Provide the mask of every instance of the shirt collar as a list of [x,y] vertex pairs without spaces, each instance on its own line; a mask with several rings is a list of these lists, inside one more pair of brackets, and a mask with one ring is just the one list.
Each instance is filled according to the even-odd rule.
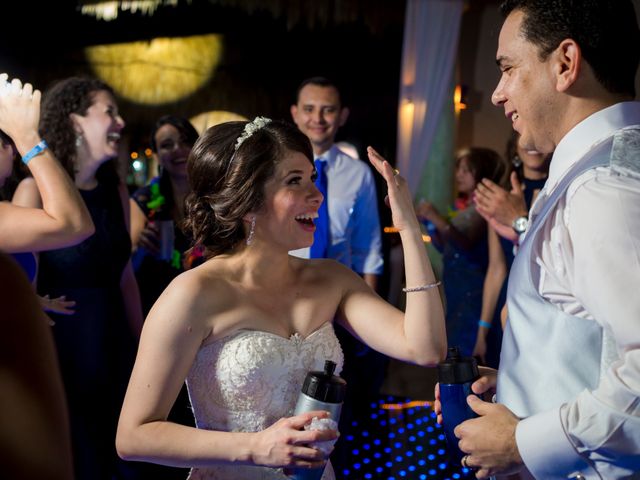
[[339,150],[335,144],[333,144],[329,149],[320,155],[318,156],[314,156],[314,160],[322,160],[326,161],[328,165],[332,165],[335,161]]
[[568,169],[584,156],[592,148],[600,142],[612,136],[614,132],[626,126],[640,124],[640,102],[634,101],[618,103],[594,113],[574,126],[559,142],[552,157],[548,179],[545,188],[550,192],[564,175]]

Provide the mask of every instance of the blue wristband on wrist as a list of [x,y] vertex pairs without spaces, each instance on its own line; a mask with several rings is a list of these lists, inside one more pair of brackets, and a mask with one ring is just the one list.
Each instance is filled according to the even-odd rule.
[[489,329],[491,328],[491,323],[488,322],[483,320],[479,320],[478,324],[481,328],[482,327]]
[[30,160],[34,157],[38,155],[48,148],[48,144],[45,140],[41,140],[40,142],[25,154],[22,158],[23,164],[27,165]]

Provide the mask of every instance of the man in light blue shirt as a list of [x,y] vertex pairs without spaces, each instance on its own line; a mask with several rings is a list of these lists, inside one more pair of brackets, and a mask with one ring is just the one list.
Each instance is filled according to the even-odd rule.
[[[381,250],[381,231],[377,205],[377,198],[373,176],[368,165],[361,161],[350,157],[335,146],[334,141],[339,128],[345,124],[349,114],[349,109],[341,104],[340,94],[335,84],[322,77],[314,77],[302,82],[297,92],[297,103],[291,106],[291,115],[298,128],[305,133],[311,142],[315,158],[327,162],[325,169],[328,181],[328,193],[327,197],[330,228],[330,241],[326,256],[342,263],[361,275],[367,283],[375,290],[377,285],[377,276],[381,274],[383,269],[383,260]],[[291,252],[293,255],[309,258],[309,247]]]

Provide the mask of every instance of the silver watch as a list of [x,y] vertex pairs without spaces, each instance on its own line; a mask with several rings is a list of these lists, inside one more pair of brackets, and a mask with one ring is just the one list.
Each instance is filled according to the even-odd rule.
[[528,227],[529,221],[527,217],[528,216],[521,216],[517,218],[512,222],[512,227],[515,232],[519,235],[523,234],[527,229]]

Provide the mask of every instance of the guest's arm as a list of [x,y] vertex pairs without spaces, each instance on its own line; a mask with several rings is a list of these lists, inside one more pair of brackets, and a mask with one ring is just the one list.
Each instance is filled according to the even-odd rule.
[[486,338],[493,320],[496,307],[502,307],[497,305],[497,301],[504,282],[507,276],[507,266],[498,235],[493,229],[488,229],[489,258],[489,262],[485,277],[483,288],[481,313],[479,321],[483,323],[478,325],[478,330],[476,342],[473,353],[473,355],[481,358],[484,363],[487,349]]
[[[0,248],[9,252],[38,251],[63,247],[79,243],[93,233],[94,229],[89,213],[74,183],[47,147],[32,158],[27,163],[37,185],[42,202],[42,208],[23,208],[7,202],[0,202],[0,229],[3,233],[0,237]],[[30,84],[21,85],[18,80],[13,80],[13,87],[1,87],[7,89],[0,97],[0,128],[12,138],[19,152],[23,157],[42,141],[37,129],[40,115],[40,91],[32,89]],[[0,84],[7,78],[3,73],[0,77]]]

